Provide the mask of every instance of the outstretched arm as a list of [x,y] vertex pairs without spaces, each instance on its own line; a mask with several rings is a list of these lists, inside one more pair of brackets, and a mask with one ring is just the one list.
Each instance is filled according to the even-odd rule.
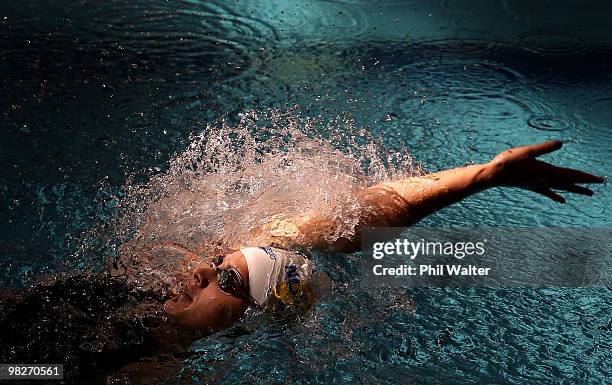
[[352,239],[341,238],[330,243],[324,235],[336,225],[325,218],[313,218],[299,225],[304,243],[314,247],[347,251],[359,250],[360,244],[359,234],[363,228],[386,226],[408,226],[437,211],[470,195],[491,187],[516,187],[526,189],[543,195],[557,202],[565,203],[565,199],[553,190],[589,195],[594,194],[591,190],[576,184],[593,183],[602,183],[604,178],[573,169],[558,167],[536,159],[538,156],[558,150],[563,146],[561,141],[549,141],[539,144],[513,148],[500,153],[491,162],[447,170],[418,177],[382,182],[361,191],[356,197],[363,209],[355,230],[356,236]]

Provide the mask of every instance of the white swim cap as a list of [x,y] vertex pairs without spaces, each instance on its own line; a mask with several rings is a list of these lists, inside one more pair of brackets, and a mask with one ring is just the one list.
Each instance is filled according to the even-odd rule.
[[285,250],[268,247],[249,247],[240,249],[246,260],[249,274],[249,295],[260,305],[264,305],[275,287],[281,282],[287,280],[287,278],[305,281],[312,271],[312,265],[309,260],[301,255]]

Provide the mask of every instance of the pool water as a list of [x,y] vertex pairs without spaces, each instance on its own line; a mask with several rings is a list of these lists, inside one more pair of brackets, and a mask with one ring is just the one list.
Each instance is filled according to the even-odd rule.
[[[127,184],[144,183],[169,167],[169,161],[189,147],[194,135],[217,126],[220,118],[234,123],[243,112],[278,110],[328,120],[346,116],[391,147],[406,149],[428,172],[487,159],[506,147],[556,138],[567,141],[563,150],[546,157],[551,161],[603,175],[609,174],[612,149],[612,33],[607,16],[611,8],[602,2],[502,1],[244,1],[210,2],[188,1],[79,1],[5,2],[0,13],[0,107],[2,112],[0,190],[2,201],[0,283],[4,286],[25,286],[42,273],[97,265],[117,250],[105,235],[92,240],[91,229],[108,231]],[[609,311],[612,295],[608,288],[552,289],[387,289],[376,292],[359,288],[359,255],[336,258],[320,255],[316,262],[333,278],[336,288],[301,321],[265,321],[253,316],[233,329],[193,343],[194,355],[184,361],[175,381],[194,377],[205,383],[479,383],[606,383],[612,375],[612,318]],[[595,197],[570,196],[565,206],[522,191],[491,190],[446,209],[424,220],[418,226],[529,226],[608,227],[612,193],[606,185],[595,187]],[[341,119],[330,124],[342,131]]]

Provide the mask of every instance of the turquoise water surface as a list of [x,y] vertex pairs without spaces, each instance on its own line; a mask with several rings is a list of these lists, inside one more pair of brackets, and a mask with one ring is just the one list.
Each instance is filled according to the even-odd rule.
[[[2,112],[0,190],[2,201],[0,281],[5,286],[25,286],[39,275],[62,269],[95,266],[116,250],[103,238],[83,249],[83,232],[108,221],[129,177],[142,182],[166,168],[170,159],[190,144],[190,135],[223,118],[231,122],[243,111],[276,108],[326,120],[346,115],[391,146],[402,146],[429,171],[486,160],[506,147],[556,138],[566,141],[565,149],[547,157],[550,161],[602,175],[609,174],[612,149],[612,29],[609,24],[610,5],[593,1],[284,1],[82,1],[4,2],[0,12],[0,107]],[[608,288],[547,289],[359,289],[359,255],[336,257],[320,255],[315,262],[333,278],[336,288],[301,322],[249,320],[233,329],[196,342],[175,379],[197,378],[206,383],[311,383],[512,384],[523,383],[604,384],[612,379],[612,294]],[[424,219],[418,226],[483,226],[608,227],[612,192],[604,185],[595,187],[595,197],[571,196],[565,206],[522,191],[490,190]]]

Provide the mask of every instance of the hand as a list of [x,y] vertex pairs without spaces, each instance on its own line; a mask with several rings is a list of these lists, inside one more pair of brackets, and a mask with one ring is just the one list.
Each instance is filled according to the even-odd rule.
[[560,167],[535,159],[540,156],[560,149],[563,145],[562,141],[554,140],[539,144],[517,147],[502,152],[486,165],[489,183],[493,186],[507,186],[523,188],[540,194],[560,203],[565,203],[565,199],[553,190],[568,192],[591,196],[594,191],[576,184],[595,183],[603,183],[605,179],[582,171]]

